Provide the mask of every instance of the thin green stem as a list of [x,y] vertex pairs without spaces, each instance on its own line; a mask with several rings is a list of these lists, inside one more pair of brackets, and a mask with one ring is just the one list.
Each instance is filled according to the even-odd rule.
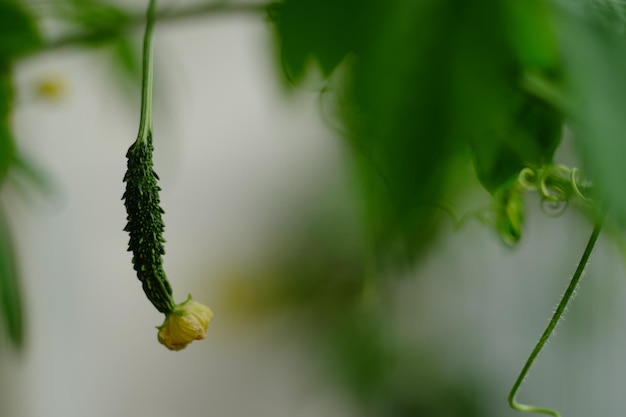
[[156,0],[150,0],[146,16],[146,23],[143,46],[142,59],[142,94],[140,120],[139,130],[136,143],[146,143],[152,129],[152,96],[153,74],[153,49],[152,45],[155,19]]
[[603,222],[604,215],[601,215],[595,223],[594,228],[575,272],[552,317],[545,330],[526,361],[509,394],[508,401],[511,408],[521,411],[538,413],[550,415],[556,417],[560,417],[559,413],[550,409],[519,403],[514,399],[524,379],[536,358],[548,340],[564,312],[573,295],[584,270],[588,262],[601,230]]

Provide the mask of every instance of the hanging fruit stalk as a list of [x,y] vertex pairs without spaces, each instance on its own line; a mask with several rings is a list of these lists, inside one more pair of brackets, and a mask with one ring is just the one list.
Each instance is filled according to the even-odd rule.
[[152,81],[153,77],[152,42],[155,17],[155,0],[151,0],[148,8],[143,50],[142,96],[139,133],[136,140],[129,148],[127,154],[127,171],[124,177],[126,188],[123,198],[127,213],[127,224],[124,230],[129,233],[130,237],[128,250],[133,253],[132,263],[146,295],[158,311],[166,315],[164,323],[158,327],[158,341],[171,350],[181,350],[192,341],[203,339],[213,314],[208,307],[191,300],[191,296],[185,301],[177,305],[173,300],[173,291],[163,268],[164,242],[163,234],[164,224],[162,216],[164,212],[160,205],[160,188],[157,183],[159,178],[153,168],[152,115]]

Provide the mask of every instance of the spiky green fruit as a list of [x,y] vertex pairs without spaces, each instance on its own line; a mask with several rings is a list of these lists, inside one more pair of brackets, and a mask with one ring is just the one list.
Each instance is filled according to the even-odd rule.
[[172,311],[175,305],[172,299],[172,290],[164,271],[162,257],[165,253],[163,236],[164,226],[162,216],[164,212],[160,205],[158,176],[154,170],[152,157],[153,149],[151,132],[149,132],[146,140],[138,141],[131,146],[127,153],[127,171],[124,177],[126,188],[123,198],[127,213],[128,222],[124,230],[128,232],[130,236],[128,251],[133,253],[132,262],[138,278],[142,283],[143,289],[147,297],[160,312],[166,314]]

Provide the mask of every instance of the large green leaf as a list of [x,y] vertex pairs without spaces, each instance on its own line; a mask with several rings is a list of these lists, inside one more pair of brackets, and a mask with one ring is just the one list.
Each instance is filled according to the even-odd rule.
[[19,347],[23,344],[24,335],[23,328],[23,310],[19,285],[16,261],[13,245],[8,225],[3,211],[0,209],[0,308],[1,318],[4,322],[4,326],[12,343]]

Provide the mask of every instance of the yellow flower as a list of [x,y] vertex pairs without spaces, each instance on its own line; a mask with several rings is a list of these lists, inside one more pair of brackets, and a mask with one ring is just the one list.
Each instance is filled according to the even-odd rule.
[[190,294],[188,299],[184,302],[176,306],[167,316],[163,325],[159,326],[158,338],[159,342],[171,350],[181,350],[194,340],[200,340],[205,338],[208,326],[213,316],[212,311],[206,306],[202,304],[191,300]]
[[55,100],[60,98],[66,93],[67,89],[66,83],[64,79],[59,76],[52,75],[46,77],[39,80],[38,81],[35,87],[37,95],[42,98]]

